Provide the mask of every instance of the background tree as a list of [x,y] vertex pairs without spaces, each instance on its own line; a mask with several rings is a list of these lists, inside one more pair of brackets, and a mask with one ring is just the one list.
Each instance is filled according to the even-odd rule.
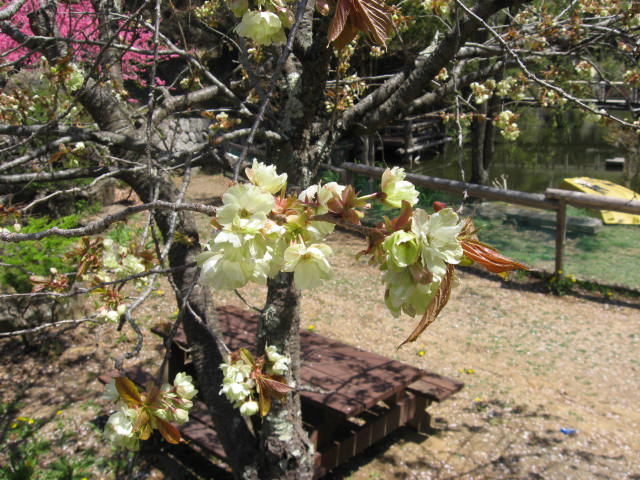
[[[17,242],[54,235],[98,235],[115,220],[135,212],[149,210],[150,235],[157,229],[163,238],[156,238],[157,267],[143,266],[151,279],[161,271],[169,274],[197,373],[199,391],[212,415],[232,469],[238,478],[311,478],[313,468],[308,442],[301,425],[299,395],[294,391],[283,406],[276,405],[264,419],[258,436],[251,432],[243,418],[219,392],[224,375],[218,367],[226,358],[209,291],[200,284],[196,261],[201,241],[191,211],[213,214],[211,207],[184,203],[184,189],[175,186],[171,174],[181,171],[187,185],[193,166],[214,164],[232,171],[236,180],[252,148],[258,147],[262,157],[289,175],[289,187],[302,190],[316,181],[321,163],[329,160],[337,142],[343,138],[369,136],[397,118],[421,112],[436,112],[458,129],[470,122],[496,126],[503,136],[514,139],[518,135],[517,115],[506,108],[528,96],[548,107],[568,102],[629,129],[637,128],[637,118],[623,120],[577,99],[583,92],[589,94],[591,85],[574,81],[585,74],[625,93],[626,85],[638,85],[637,61],[640,8],[634,1],[590,0],[556,2],[507,0],[405,2],[390,9],[389,18],[383,5],[375,0],[324,2],[205,2],[193,10],[189,4],[115,2],[107,0],[73,3],[51,1],[42,5],[19,0],[1,6],[0,27],[5,89],[0,98],[0,132],[3,136],[0,190],[5,192],[2,211],[8,225],[45,203],[112,177],[132,187],[145,205],[75,230],[19,233],[9,226],[0,236],[4,242]],[[268,296],[257,332],[262,346],[273,345],[292,358],[286,381],[299,384],[299,294],[290,274],[280,274],[268,281]],[[179,116],[201,116],[212,121],[187,144],[172,141]],[[114,294],[105,300],[106,308],[140,334],[134,312],[149,293],[143,293],[123,310]],[[47,185],[50,193],[40,198],[33,197],[33,182]],[[276,433],[283,424],[291,426],[291,436],[283,440]],[[386,52],[382,45],[388,36],[393,37]],[[57,281],[53,272],[47,290]],[[124,272],[135,276],[136,267]]]

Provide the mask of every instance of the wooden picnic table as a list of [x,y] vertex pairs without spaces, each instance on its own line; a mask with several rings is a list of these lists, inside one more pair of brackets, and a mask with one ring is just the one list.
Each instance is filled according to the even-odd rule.
[[[301,331],[301,392],[303,421],[316,448],[316,477],[322,476],[402,426],[409,425],[420,431],[428,428],[430,419],[425,407],[434,401],[442,401],[461,389],[463,383],[363,350],[309,331]],[[225,342],[232,351],[243,347],[254,350],[257,327],[257,315],[231,306],[218,308],[218,318],[225,335]],[[216,437],[212,421],[204,406],[192,410],[192,420],[181,429],[184,437],[199,450],[224,457],[224,452]],[[180,329],[173,340],[169,373],[169,378],[188,367],[189,359],[186,337]],[[154,328],[154,332],[166,338],[166,331]]]

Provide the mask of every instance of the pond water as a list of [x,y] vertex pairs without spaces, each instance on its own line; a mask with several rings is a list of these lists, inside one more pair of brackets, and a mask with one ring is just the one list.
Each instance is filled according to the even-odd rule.
[[[558,188],[565,177],[586,176],[608,180],[618,183],[623,183],[623,175],[621,171],[605,170],[605,160],[609,158],[624,157],[624,153],[608,144],[604,140],[604,127],[598,123],[585,121],[583,116],[572,111],[557,113],[547,110],[530,108],[524,109],[519,121],[522,133],[515,142],[504,141],[498,133],[496,140],[495,153],[490,174],[492,180],[504,173],[508,188],[529,192],[542,192],[549,187]],[[417,173],[449,179],[462,180],[458,162],[459,154],[455,141],[448,143],[441,154],[423,158],[413,171]],[[464,158],[463,165],[465,180],[469,181],[471,175],[470,146],[466,142],[463,154]]]

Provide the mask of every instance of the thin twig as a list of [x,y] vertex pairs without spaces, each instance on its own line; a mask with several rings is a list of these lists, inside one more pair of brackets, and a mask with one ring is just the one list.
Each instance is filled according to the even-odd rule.
[[57,327],[70,324],[75,325],[88,322],[100,323],[95,319],[95,315],[91,317],[87,317],[80,319],[70,319],[53,322],[49,323],[41,324],[35,327],[27,329],[11,331],[12,332],[4,332],[0,333],[0,338],[4,338],[9,337],[34,333],[49,328]]
[[456,0],[456,4],[460,6],[466,13],[480,23],[491,33],[507,52],[516,62],[521,70],[527,77],[545,88],[555,92],[565,99],[594,114],[607,118],[627,127],[640,130],[640,125],[628,122],[609,113],[603,109],[597,109],[585,103],[581,100],[568,93],[563,89],[540,78],[535,74],[529,70],[520,57],[508,44],[496,30],[483,19],[477,15],[460,0]]
[[0,232],[0,241],[17,242],[32,240],[39,240],[46,237],[57,236],[68,238],[96,234],[104,231],[112,224],[124,220],[130,216],[143,211],[150,210],[191,211],[205,214],[211,216],[215,215],[217,207],[198,203],[186,203],[176,204],[171,202],[161,201],[156,201],[135,206],[129,207],[119,212],[90,223],[83,227],[64,229],[53,227],[44,231],[29,233],[14,233]]

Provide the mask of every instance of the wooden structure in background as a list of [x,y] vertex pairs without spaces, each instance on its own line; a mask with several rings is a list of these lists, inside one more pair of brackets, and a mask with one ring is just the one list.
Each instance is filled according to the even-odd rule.
[[[431,402],[444,400],[463,388],[463,383],[369,352],[348,345],[308,331],[301,331],[301,390],[303,421],[316,450],[316,477],[320,477],[402,426],[407,425],[423,432],[429,425],[429,416],[425,409]],[[218,317],[228,346],[232,351],[242,347],[254,349],[257,326],[257,316],[231,306],[218,309]],[[181,432],[193,447],[203,453],[224,458],[224,452],[217,438],[211,418],[202,403],[197,403],[191,414],[191,420],[181,428]],[[189,357],[186,339],[181,330],[171,341],[171,357],[168,374],[170,378],[179,371],[189,370]],[[166,339],[167,333],[159,327],[153,331]]]
[[[409,164],[412,168],[416,158],[421,152],[434,148],[450,141],[452,138],[444,135],[443,121],[439,116],[429,115],[405,117],[400,121],[391,124],[382,129],[380,135],[382,139],[382,143],[385,148],[392,148],[395,154],[401,158],[403,163]],[[367,164],[373,165],[375,162],[372,161]]]

